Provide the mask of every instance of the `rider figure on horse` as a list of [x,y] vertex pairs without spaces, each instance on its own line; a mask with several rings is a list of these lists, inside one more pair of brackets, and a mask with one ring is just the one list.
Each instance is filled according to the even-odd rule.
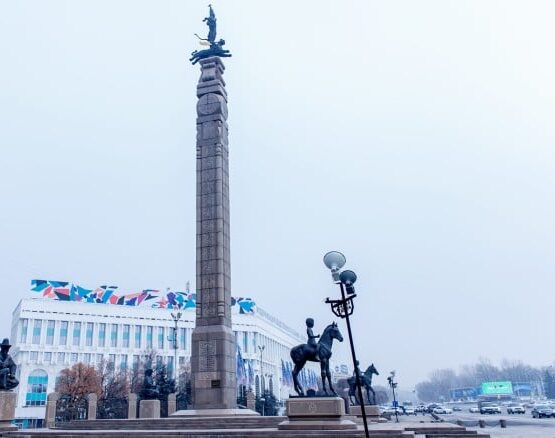
[[320,335],[314,335],[313,330],[312,330],[314,326],[314,321],[311,317],[306,319],[307,333],[308,338],[307,342],[307,346],[308,345],[313,349],[316,359],[318,359],[317,343],[316,339],[320,337]]
[[360,377],[362,382],[362,376],[365,374],[360,370],[359,366],[359,362],[357,359],[355,363],[356,366],[355,370],[353,372],[353,377],[355,378],[355,382],[356,382],[357,372],[358,369],[358,374]]

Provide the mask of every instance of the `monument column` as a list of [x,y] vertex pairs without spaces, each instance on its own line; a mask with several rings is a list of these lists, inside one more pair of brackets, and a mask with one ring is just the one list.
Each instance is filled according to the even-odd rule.
[[228,154],[227,97],[223,75],[225,68],[219,56],[200,59],[201,75],[197,88],[197,174],[196,279],[196,325],[192,335],[192,351],[191,358],[193,401],[194,409],[236,409],[236,346],[231,324],[230,265],[230,232]]

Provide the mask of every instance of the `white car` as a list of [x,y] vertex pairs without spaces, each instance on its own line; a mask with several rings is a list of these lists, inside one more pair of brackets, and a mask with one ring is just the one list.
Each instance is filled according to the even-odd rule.
[[476,406],[472,407],[470,407],[469,410],[470,413],[480,413],[480,409]]
[[446,414],[450,415],[453,414],[453,410],[449,408],[439,406],[439,407],[434,408],[433,413],[438,414]]
[[397,412],[397,415],[403,415],[403,410],[399,407],[388,406],[383,408],[382,409],[382,413],[391,415],[395,415]]

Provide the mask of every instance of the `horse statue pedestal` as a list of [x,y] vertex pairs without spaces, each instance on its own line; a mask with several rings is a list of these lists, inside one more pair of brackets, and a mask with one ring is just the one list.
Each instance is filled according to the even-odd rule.
[[15,417],[15,410],[17,398],[16,392],[8,391],[4,391],[0,390],[0,433],[10,431],[17,430],[18,428],[12,424],[12,421]]
[[[378,423],[387,422],[387,420],[379,415],[381,414],[379,407],[375,405],[365,405],[365,410],[367,421]],[[362,414],[360,404],[355,406],[349,406],[349,411],[350,415],[356,416],[362,420]]]
[[357,424],[345,415],[345,404],[343,399],[339,397],[296,397],[286,400],[286,410],[288,419],[278,425],[278,430],[357,430]]

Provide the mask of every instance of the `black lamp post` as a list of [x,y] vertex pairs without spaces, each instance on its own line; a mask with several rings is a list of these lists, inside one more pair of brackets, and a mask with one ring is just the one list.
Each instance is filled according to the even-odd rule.
[[258,345],[258,348],[260,352],[260,389],[261,387],[260,394],[260,399],[262,403],[262,416],[266,415],[265,414],[265,380],[263,372],[263,352],[265,349],[265,345]]
[[174,351],[174,356],[173,377],[177,389],[178,379],[178,373],[177,369],[178,365],[177,363],[178,359],[178,323],[181,318],[182,314],[179,310],[177,313],[171,313],[172,318],[174,322],[174,326],[172,328],[172,336],[167,338],[172,343],[172,347]]
[[398,409],[395,390],[397,386],[398,383],[394,381],[395,373],[396,372],[391,370],[390,375],[387,379],[390,387],[391,387],[393,395],[393,405],[395,409],[395,412],[396,422],[399,422],[398,417]]
[[334,283],[339,283],[341,292],[341,299],[337,300],[330,300],[328,297],[325,302],[330,305],[333,313],[337,316],[346,320],[352,358],[354,367],[359,398],[365,433],[366,437],[368,438],[369,434],[362,391],[361,378],[357,362],[349,316],[354,312],[354,299],[356,295],[354,287],[357,277],[353,271],[347,270],[340,272],[340,269],[346,264],[346,258],[342,253],[335,251],[330,251],[324,257],[324,263],[331,272]]

